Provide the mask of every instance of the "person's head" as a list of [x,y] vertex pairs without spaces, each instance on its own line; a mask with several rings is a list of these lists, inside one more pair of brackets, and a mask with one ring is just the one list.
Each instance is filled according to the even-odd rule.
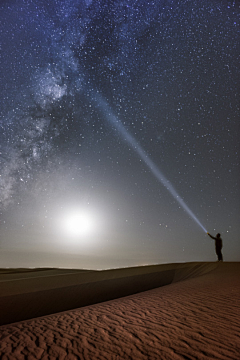
[[219,233],[215,236],[218,238],[220,238],[221,234]]

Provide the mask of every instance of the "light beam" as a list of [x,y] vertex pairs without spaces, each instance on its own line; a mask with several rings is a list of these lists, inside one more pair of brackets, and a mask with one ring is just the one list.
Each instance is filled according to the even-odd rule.
[[95,104],[96,107],[100,109],[103,114],[108,122],[116,128],[122,136],[137,153],[140,157],[145,163],[154,175],[170,193],[179,204],[188,214],[202,229],[206,233],[208,232],[195,215],[179,195],[173,186],[167,178],[163,174],[160,170],[155,164],[149,157],[133,136],[128,132],[121,122],[116,116],[111,109],[109,105],[98,92],[90,91],[91,99]]

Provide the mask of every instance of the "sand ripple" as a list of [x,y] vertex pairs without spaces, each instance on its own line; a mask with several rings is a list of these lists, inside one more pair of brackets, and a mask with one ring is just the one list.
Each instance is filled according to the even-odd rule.
[[115,360],[126,359],[143,360],[164,359],[175,360],[190,359],[194,360],[225,359],[240,360],[240,354],[240,282],[238,274],[231,272],[216,271],[212,273],[127,297],[70,311],[0,327],[0,352],[2,360],[13,359],[25,360],[44,359],[84,360],[109,359]]

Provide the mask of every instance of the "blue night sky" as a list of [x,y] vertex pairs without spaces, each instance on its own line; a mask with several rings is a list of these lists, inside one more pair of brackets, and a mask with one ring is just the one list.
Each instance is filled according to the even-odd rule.
[[206,234],[206,230],[215,235],[218,231],[222,235],[224,261],[240,261],[240,249],[239,138],[240,134],[239,117],[239,26],[240,6],[234,1],[161,0],[157,1],[107,0],[4,0],[0,6],[1,79],[0,97],[0,267],[28,267],[51,266],[99,269],[103,268],[186,261],[215,261],[214,242]]

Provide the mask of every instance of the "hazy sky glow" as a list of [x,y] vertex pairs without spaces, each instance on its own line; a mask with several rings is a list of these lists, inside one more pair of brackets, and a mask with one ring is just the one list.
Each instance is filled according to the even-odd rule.
[[211,234],[222,233],[224,260],[240,260],[239,127],[239,23],[240,7],[233,1],[203,1],[191,0],[145,1],[57,0],[53,1],[9,0],[0,5],[1,24],[0,28],[2,55],[1,61],[0,176],[0,266],[49,266],[101,268],[184,261],[215,261],[214,242],[204,233],[206,228]]

